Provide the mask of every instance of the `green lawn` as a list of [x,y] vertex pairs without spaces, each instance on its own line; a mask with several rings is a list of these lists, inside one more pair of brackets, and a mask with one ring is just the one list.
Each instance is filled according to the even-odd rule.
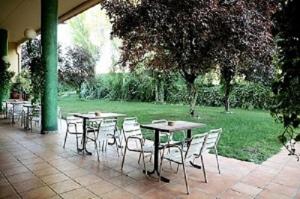
[[209,107],[197,107],[197,110],[200,114],[200,119],[192,118],[187,114],[188,110],[188,106],[184,105],[175,105],[165,104],[167,105],[148,103],[115,101],[93,100],[82,101],[74,97],[60,98],[59,103],[62,109],[64,115],[69,112],[81,112],[83,113],[91,111],[116,112],[128,114],[126,116],[137,116],[140,123],[148,123],[155,119],[182,120],[201,122],[207,124],[206,128],[193,131],[193,133],[200,133],[213,128],[223,128],[223,133],[219,145],[219,154],[225,156],[257,163],[261,163],[269,157],[275,154],[280,150],[281,146],[277,138],[282,130],[281,124],[276,124],[268,112],[264,111],[254,110],[251,111],[239,109],[233,109],[233,114],[227,114],[223,112],[223,108]]

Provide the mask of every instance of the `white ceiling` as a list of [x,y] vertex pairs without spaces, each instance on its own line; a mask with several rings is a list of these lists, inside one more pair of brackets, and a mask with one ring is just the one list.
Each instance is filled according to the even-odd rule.
[[[41,0],[0,0],[0,28],[8,29],[9,35],[9,42],[21,42],[24,38],[24,30],[27,28],[34,28],[35,30],[39,30],[40,26]],[[88,6],[96,5],[94,4],[100,1],[98,0],[59,0],[58,16],[62,16],[68,13],[75,15],[79,13]],[[80,7],[80,9],[74,9]],[[66,16],[62,17],[66,19]]]

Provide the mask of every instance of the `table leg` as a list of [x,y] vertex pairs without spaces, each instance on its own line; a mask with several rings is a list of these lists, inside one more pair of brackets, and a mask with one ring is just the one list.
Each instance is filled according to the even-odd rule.
[[164,177],[160,175],[159,170],[159,145],[160,141],[159,132],[158,130],[155,130],[154,148],[154,167],[153,171],[147,171],[148,176],[149,175],[153,175],[152,174],[156,173],[161,180],[161,181],[169,183],[170,181],[169,179]]
[[12,107],[13,105],[12,110],[12,124],[15,124],[14,118],[15,110],[14,109],[15,107],[13,103]]
[[8,117],[8,103],[6,101],[6,108],[5,119],[9,118]]
[[192,133],[191,129],[188,129],[187,132],[187,138],[191,138],[192,137]]
[[87,131],[86,124],[86,120],[84,117],[83,122],[83,147],[82,149],[78,149],[78,151],[83,152],[84,154],[84,152],[88,155],[92,155],[92,153],[88,151],[87,152],[86,145],[86,141]]
[[23,127],[27,130],[31,129],[29,127],[29,107],[27,107],[27,109],[25,121],[25,127]]

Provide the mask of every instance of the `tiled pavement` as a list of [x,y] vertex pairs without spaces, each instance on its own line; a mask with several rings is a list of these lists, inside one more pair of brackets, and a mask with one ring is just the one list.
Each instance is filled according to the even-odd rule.
[[[214,156],[210,154],[205,154],[205,164],[207,169],[208,183],[204,183],[202,171],[188,166],[188,172],[191,195],[186,195],[183,177],[181,171],[176,175],[170,171],[163,171],[164,175],[171,179],[171,183],[159,183],[154,179],[149,179],[145,177],[137,163],[137,154],[130,154],[125,163],[124,172],[120,171],[121,158],[117,156],[116,151],[109,148],[106,152],[101,152],[100,163],[98,163],[95,156],[83,156],[75,151],[75,139],[69,138],[65,150],[62,146],[64,133],[44,135],[24,131],[16,125],[13,127],[4,120],[0,120],[0,198],[52,198],[83,199],[88,198],[123,199],[132,198],[149,199],[160,198],[164,199],[175,198],[179,199],[184,198],[196,199],[207,198],[268,198],[273,199],[300,198],[300,164],[284,150],[260,165],[223,157],[220,157],[221,175],[217,172]],[[88,147],[93,151],[93,144]]]

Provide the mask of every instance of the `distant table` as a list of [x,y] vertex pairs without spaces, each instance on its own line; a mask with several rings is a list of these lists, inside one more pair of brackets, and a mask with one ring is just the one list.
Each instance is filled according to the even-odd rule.
[[157,173],[161,180],[165,182],[169,182],[169,179],[166,178],[162,176],[160,176],[159,169],[159,150],[160,138],[159,134],[162,133],[172,133],[178,131],[182,131],[187,130],[187,138],[191,138],[192,136],[192,129],[205,127],[206,125],[202,123],[197,123],[185,121],[173,121],[173,125],[169,125],[165,123],[143,124],[140,126],[145,129],[154,130],[155,134],[154,143],[154,167],[153,171],[145,171],[149,174],[152,174]]
[[12,114],[13,112],[12,117],[12,121],[13,125],[15,123],[14,118],[15,109],[15,105],[20,104],[26,104],[31,102],[27,101],[15,100],[7,100],[6,103],[6,117],[7,119],[7,114],[8,104],[11,104],[12,106]]
[[10,104],[10,102],[19,101],[14,99],[13,99],[10,99],[2,101],[4,102],[6,107],[5,108],[6,112],[5,115],[5,119],[9,118],[8,117],[8,104]]
[[78,149],[78,151],[82,152],[86,152],[87,155],[92,155],[92,153],[87,150],[86,145],[87,129],[86,125],[88,120],[99,119],[106,119],[113,118],[117,119],[119,117],[123,117],[127,116],[125,114],[115,113],[100,113],[100,115],[90,114],[74,114],[75,117],[82,118],[83,120],[83,145],[82,149]]

